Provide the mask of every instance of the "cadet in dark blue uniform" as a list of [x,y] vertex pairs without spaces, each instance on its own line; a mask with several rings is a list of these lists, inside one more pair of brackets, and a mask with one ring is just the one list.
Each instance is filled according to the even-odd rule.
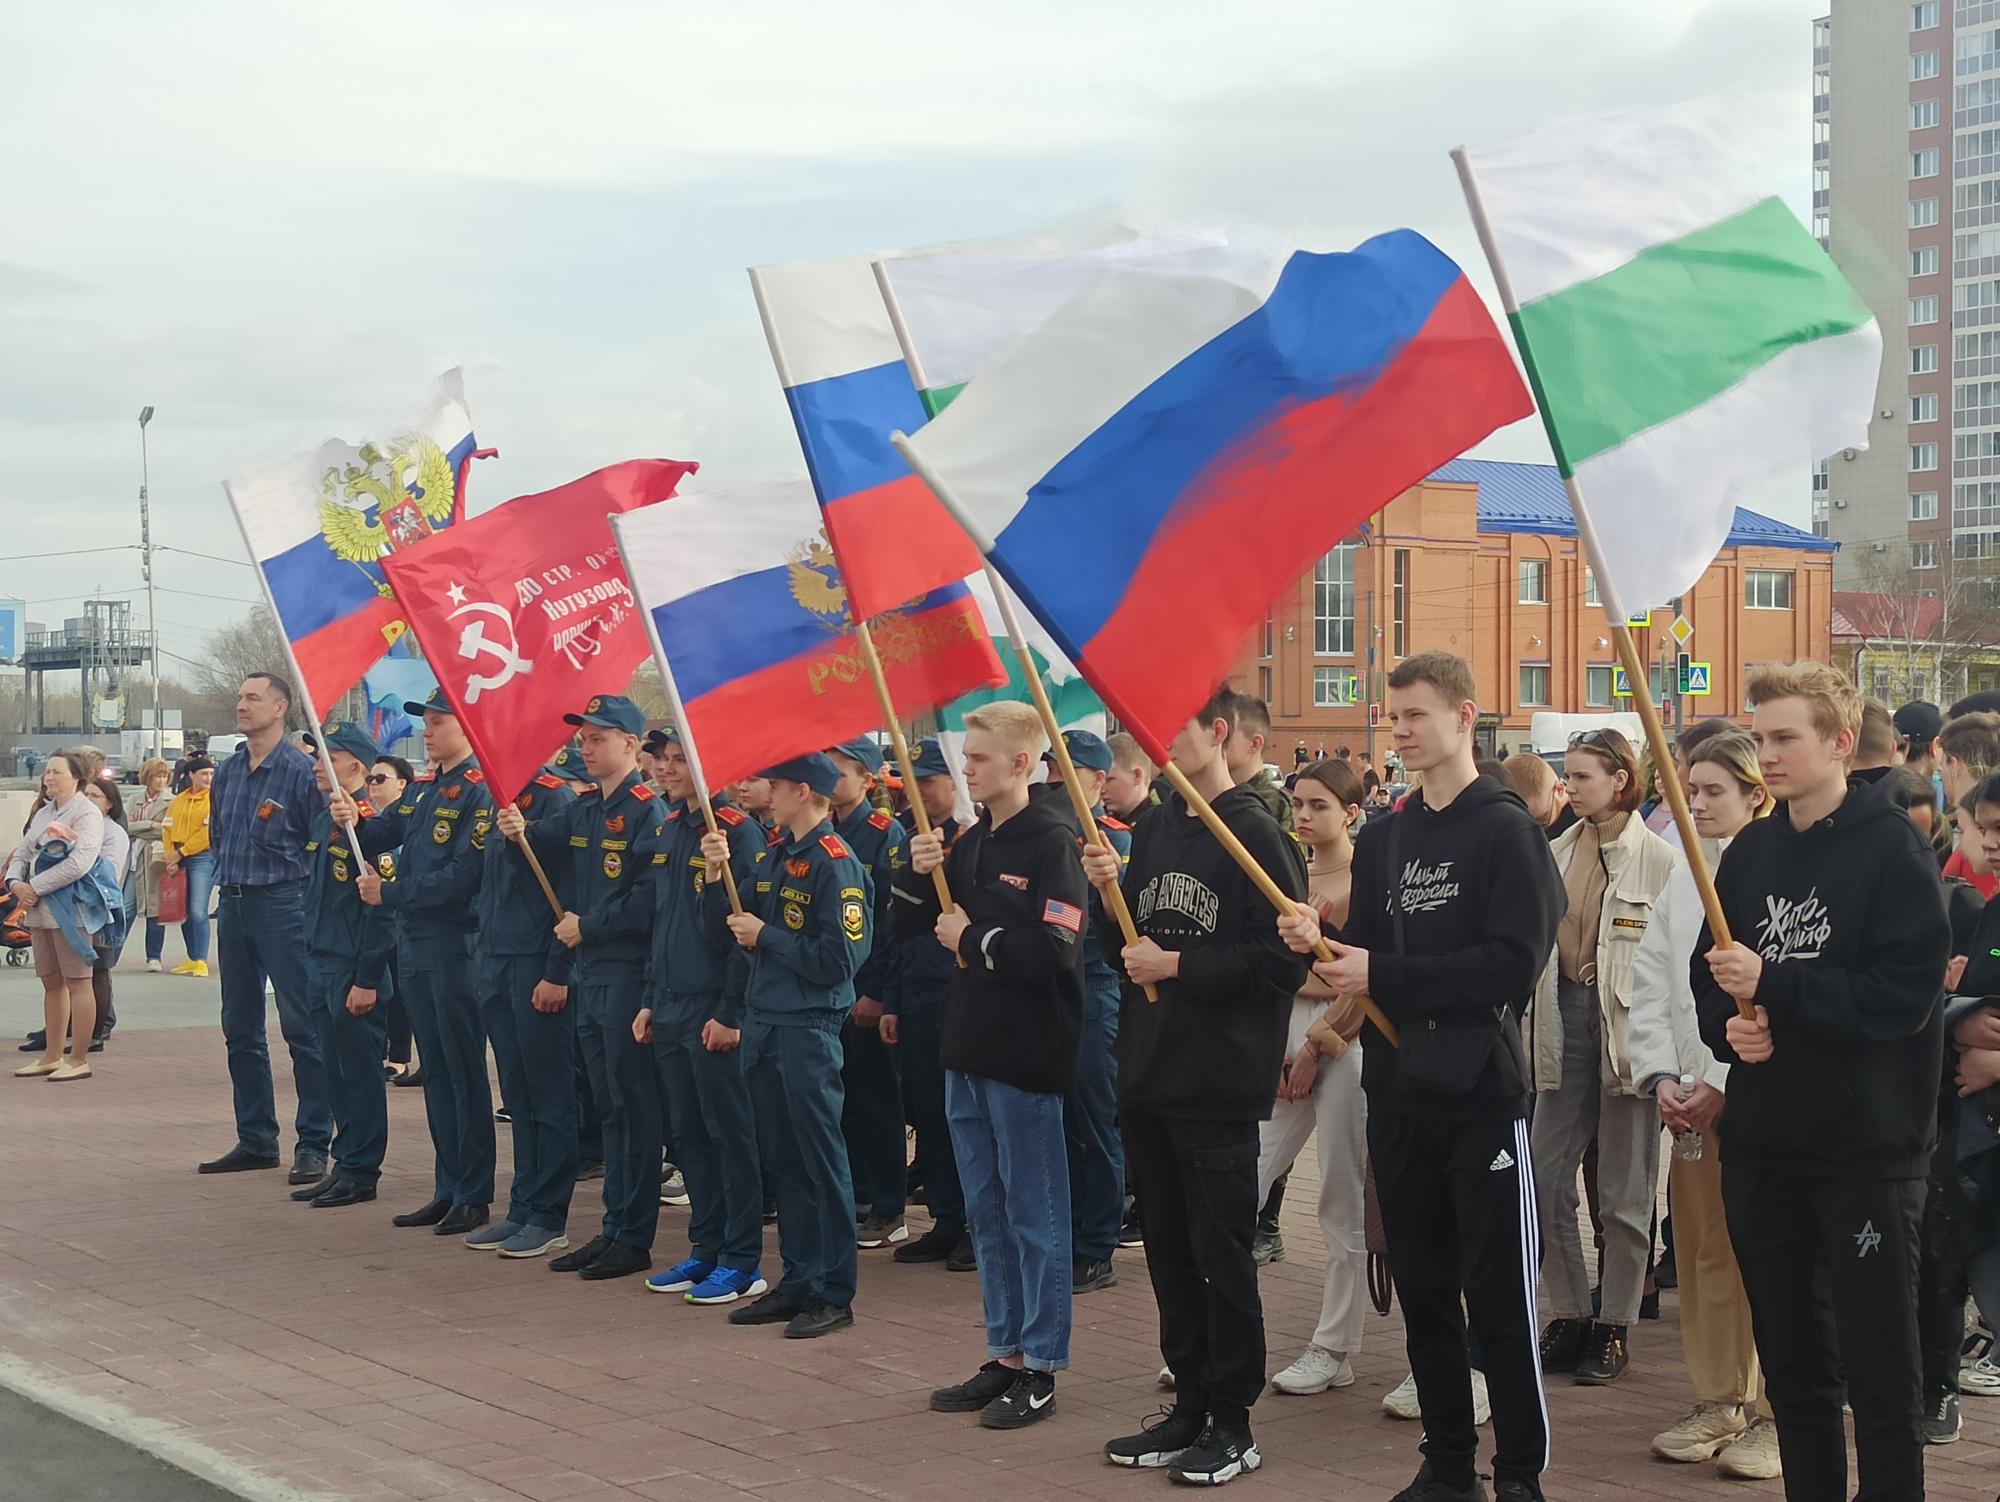
[[[1121,980],[1097,938],[1102,925],[1113,921],[1102,910],[1100,892],[1092,887],[1084,949],[1084,1008],[1081,1049],[1076,1083],[1064,1100],[1064,1119],[1070,1178],[1075,1293],[1115,1286],[1118,1277],[1111,1261],[1119,1241],[1124,1199],[1124,1156],[1117,1123],[1115,1055]],[[1100,829],[1122,864],[1130,859],[1130,828],[1106,812],[1103,802],[1105,781],[1113,766],[1113,754],[1104,740],[1087,730],[1064,731],[1064,741]],[[1074,815],[1067,791],[1057,788],[1051,796],[1060,796],[1065,816]],[[1051,752],[1048,758],[1050,782],[1059,782],[1060,770]]]
[[[334,1121],[330,1174],[323,1182],[293,1192],[292,1197],[324,1209],[374,1200],[387,1142],[386,1085],[381,1065],[387,1039],[379,1004],[394,994],[389,962],[395,936],[387,914],[362,902],[354,881],[360,870],[350,843],[334,825],[330,808],[314,814],[306,846],[308,870],[304,905],[308,993],[319,1036]],[[359,725],[339,722],[324,729],[325,742],[339,785],[365,820],[374,814],[365,799],[366,775],[380,751]],[[315,765],[315,779],[322,792],[331,792],[324,760]]]
[[596,1281],[647,1270],[658,1223],[662,1112],[651,1049],[634,1038],[633,1023],[642,1005],[654,898],[651,861],[662,816],[660,801],[638,772],[637,754],[645,716],[627,697],[606,695],[593,698],[567,722],[582,727],[581,752],[594,781],[567,807],[531,825],[514,809],[501,810],[496,827],[510,840],[523,831],[543,858],[573,857],[573,908],[554,926],[555,937],[573,949],[577,964],[572,1004],[578,1008],[578,1037],[602,1123],[605,1157],[604,1216],[600,1235],[548,1265]]
[[[364,855],[402,846],[396,881],[385,886],[377,872],[362,872],[355,880],[363,901],[398,914],[398,974],[419,1045],[425,1076],[425,1107],[435,1151],[433,1199],[417,1211],[393,1218],[399,1226],[432,1226],[437,1236],[464,1234],[486,1223],[493,1192],[495,1161],[494,1124],[474,975],[475,901],[484,864],[484,844],[493,816],[490,796],[454,709],[439,688],[425,702],[405,704],[406,712],[422,716],[429,769],[407,788],[401,803],[358,825]],[[331,804],[336,824],[354,824],[355,805],[342,793]]]
[[843,1097],[840,1069],[841,1025],[855,998],[854,977],[869,954],[871,920],[865,868],[831,826],[829,797],[840,776],[830,757],[816,752],[769,769],[777,830],[738,883],[746,913],[729,916],[719,879],[722,851],[712,835],[704,851],[718,864],[707,893],[711,914],[722,915],[742,952],[746,1009],[743,1031],[744,1064],[758,1125],[762,1161],[776,1182],[783,1274],[777,1288],[728,1314],[732,1324],[785,1323],[788,1338],[811,1338],[851,1324],[857,1265],[849,1168],[840,1126]]
[[[949,1271],[970,1271],[976,1267],[954,1149],[945,1112],[944,1075],[939,1052],[942,1001],[957,965],[954,957],[931,939],[935,915],[930,909],[930,882],[924,882],[924,894],[912,896],[907,879],[893,889],[895,927],[904,938],[880,1030],[895,1049],[916,1132],[916,1158],[922,1174],[923,1194],[934,1223],[931,1230],[894,1250],[895,1261],[909,1263],[945,1262]],[[937,740],[925,739],[913,757],[914,799],[921,799],[934,829],[942,832],[947,850],[961,829],[956,819],[957,787]]]
[[[676,1152],[691,1204],[688,1259],[647,1279],[649,1290],[683,1294],[689,1304],[725,1304],[766,1291],[759,1269],[762,1249],[762,1193],[756,1133],[741,1052],[743,997],[731,980],[733,942],[727,928],[708,911],[706,863],[701,846],[706,827],[679,734],[668,729],[654,743],[655,773],[671,801],[653,860],[656,890],[652,947],[647,982],[648,1009],[639,1015],[651,1040]],[[761,828],[723,795],[711,799],[732,867],[746,872],[765,841]]]
[[[575,1093],[579,1126],[577,1182],[601,1180],[604,1175],[602,1127],[580,1046],[574,1042],[578,1013],[577,1007],[571,1004],[563,1009],[571,1024]],[[595,784],[577,747],[571,745],[560,749],[547,764],[548,772],[567,783],[572,794]],[[551,882],[557,887],[559,900],[568,900],[575,862],[559,858],[554,864],[562,869],[560,878],[551,872]]]
[[[531,1258],[567,1248],[567,1218],[578,1167],[577,1031],[569,1001],[573,964],[570,949],[552,934],[555,917],[523,850],[514,840],[488,839],[486,867],[478,901],[480,1007],[512,1125],[513,1175],[505,1216],[467,1236],[467,1246],[493,1248],[504,1258]],[[575,798],[574,783],[543,772],[515,799],[514,806],[531,825],[561,814]],[[575,862],[559,858],[546,864],[559,901],[567,901]]]
[[831,799],[834,830],[870,873],[874,947],[855,980],[857,999],[842,1035],[845,1102],[842,1127],[850,1161],[859,1247],[872,1248],[906,1241],[907,1154],[901,1093],[894,1056],[881,1038],[878,1026],[898,958],[889,913],[894,874],[907,866],[904,830],[892,817],[872,807],[866,796],[868,780],[882,769],[882,753],[873,741],[863,738],[832,749],[829,754],[841,776]]

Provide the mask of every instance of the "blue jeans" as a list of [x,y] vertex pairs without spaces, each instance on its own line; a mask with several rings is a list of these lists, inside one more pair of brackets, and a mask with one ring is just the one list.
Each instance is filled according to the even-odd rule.
[[677,1164],[683,1172],[690,1201],[689,1239],[691,1255],[704,1262],[740,1271],[755,1271],[762,1254],[762,1186],[755,1128],[741,1049],[711,1052],[700,1041],[701,1026],[714,1014],[713,998],[672,998],[655,1010],[653,1047],[662,1098],[670,1113]]
[[[297,1100],[295,1123],[298,1149],[325,1155],[334,1128],[327,1081],[306,972],[303,904],[304,880],[263,888],[245,888],[237,895],[224,894],[219,911],[219,946],[222,1029],[226,1045],[239,1145],[256,1154],[276,1155],[280,1141],[268,1047],[265,993],[267,977],[275,990],[281,1030],[291,1054]],[[198,882],[190,877],[191,914]],[[208,882],[200,880],[201,901],[206,904]],[[194,859],[213,865],[213,856],[206,853]],[[204,917],[201,934],[205,953],[207,924]]]
[[752,1012],[743,1023],[743,1062],[757,1124],[762,1164],[773,1181],[777,1202],[783,1275],[774,1291],[793,1300],[820,1299],[835,1307],[849,1307],[855,1292],[858,1258],[847,1152],[841,1129],[843,1098],[840,1019],[832,1014],[777,1025]]
[[1123,1147],[1116,1120],[1116,1046],[1119,998],[1115,985],[1107,990],[1086,985],[1076,1083],[1064,1102],[1064,1123],[1072,1199],[1072,1237],[1076,1256],[1092,1260],[1109,1259],[1116,1249],[1122,1216],[1125,1181]]
[[368,1186],[378,1182],[388,1139],[386,1088],[381,1066],[384,1037],[381,1003],[364,1016],[355,1016],[346,1009],[347,995],[356,982],[352,957],[314,952],[308,963],[314,1011],[329,1088],[335,1129],[331,1154],[335,1176]]
[[434,1148],[434,1198],[455,1204],[489,1205],[493,1197],[496,1149],[485,1045],[472,973],[474,940],[471,934],[411,936],[405,932],[398,937],[398,976],[421,1054],[426,1117]]
[[154,918],[149,917],[145,923],[145,957],[150,962],[156,962],[162,959],[164,950],[165,925]]
[[[215,856],[211,850],[186,858],[179,864],[187,879],[187,916],[181,927],[188,958],[197,961],[206,961],[210,952],[210,930],[209,907],[214,884]],[[297,962],[302,965],[303,954],[297,956]]]
[[1072,1314],[1073,1276],[1069,1184],[1063,1129],[1063,1096],[1035,1092],[950,1069],[946,1074],[947,1107],[972,1240],[978,1261],[989,1357],[997,1360],[1019,1353],[1030,1370],[1055,1371],[1068,1367]]
[[577,1008],[578,1043],[589,1077],[601,1127],[605,1168],[601,1235],[649,1251],[657,1236],[663,1131],[661,1103],[651,1046],[635,1042],[631,1027],[640,1005],[643,982],[639,977],[619,978],[606,983],[572,986],[572,1005]]
[[546,956],[481,956],[480,1010],[498,1069],[502,1095],[512,1116],[513,1174],[505,1220],[558,1232],[565,1231],[578,1168],[578,1104],[573,1082],[577,1065],[576,1027],[568,1006],[554,1014],[534,1011],[532,995],[546,968]]

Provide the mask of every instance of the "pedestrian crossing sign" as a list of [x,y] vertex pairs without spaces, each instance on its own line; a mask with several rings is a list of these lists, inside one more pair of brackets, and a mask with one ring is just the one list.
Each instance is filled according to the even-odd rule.
[[1632,690],[1624,667],[1613,665],[1613,682],[1612,693],[1615,698],[1628,699],[1632,697]]
[[1705,662],[1690,662],[1687,668],[1686,687],[1684,691],[1688,696],[1708,696],[1711,692],[1711,674],[1712,664]]

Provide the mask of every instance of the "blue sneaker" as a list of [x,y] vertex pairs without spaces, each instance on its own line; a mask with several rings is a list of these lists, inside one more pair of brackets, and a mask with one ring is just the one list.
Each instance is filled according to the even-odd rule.
[[767,1284],[755,1269],[747,1271],[718,1267],[713,1270],[704,1281],[688,1290],[684,1296],[687,1303],[697,1305],[719,1305],[734,1302],[740,1298],[760,1296],[767,1291]]
[[685,1292],[704,1282],[714,1271],[714,1265],[691,1257],[648,1278],[645,1285],[648,1290],[666,1293]]

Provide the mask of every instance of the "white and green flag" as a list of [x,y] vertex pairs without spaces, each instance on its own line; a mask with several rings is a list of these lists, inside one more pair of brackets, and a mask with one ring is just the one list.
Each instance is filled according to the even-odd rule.
[[1669,599],[1690,590],[1724,544],[1738,506],[1779,475],[1795,474],[1802,492],[1809,464],[1837,449],[1866,447],[1883,345],[1876,318],[1739,146],[1741,105],[1701,101],[1661,111],[1564,121],[1508,146],[1463,154],[1490,229],[1490,247],[1512,285],[1512,325],[1562,473],[1576,478],[1601,544],[1605,605],[1612,610]]

